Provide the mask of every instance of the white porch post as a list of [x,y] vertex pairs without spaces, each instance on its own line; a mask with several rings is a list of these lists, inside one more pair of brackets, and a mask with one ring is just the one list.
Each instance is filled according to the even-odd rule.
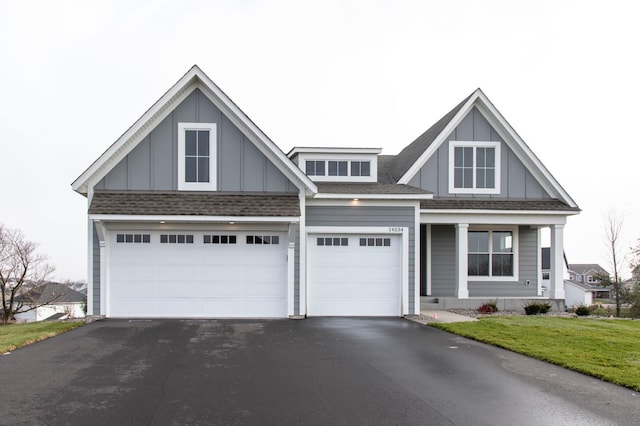
[[457,297],[461,299],[465,299],[469,297],[468,286],[468,224],[456,224],[456,266],[457,264],[456,275]]
[[287,301],[288,309],[288,316],[290,317],[295,315],[295,298],[294,300],[295,292],[295,242],[289,242],[287,252],[287,269],[288,303]]
[[563,246],[563,235],[564,225],[553,225],[551,228],[551,236],[550,283],[550,292],[549,297],[552,299],[565,299],[564,288],[564,264],[563,255],[564,251]]

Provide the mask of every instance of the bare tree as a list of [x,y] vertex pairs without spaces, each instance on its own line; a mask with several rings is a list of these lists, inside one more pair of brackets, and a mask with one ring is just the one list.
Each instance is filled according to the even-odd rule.
[[15,314],[30,311],[40,306],[52,303],[55,299],[47,300],[39,300],[38,294],[47,277],[54,269],[48,262],[47,257],[36,253],[37,244],[28,240],[20,230],[8,228],[0,224],[0,299],[1,305],[0,320],[4,323],[12,320]]
[[606,219],[604,228],[605,234],[605,242],[610,260],[610,265],[613,271],[613,276],[605,276],[599,277],[604,285],[609,285],[613,291],[616,305],[616,316],[620,318],[621,312],[621,306],[626,297],[626,293],[620,273],[625,257],[620,248],[623,223],[623,217],[614,211],[610,211]]

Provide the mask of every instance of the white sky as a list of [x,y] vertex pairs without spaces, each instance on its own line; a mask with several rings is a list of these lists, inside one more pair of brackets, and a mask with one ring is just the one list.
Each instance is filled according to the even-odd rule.
[[198,64],[286,153],[292,146],[363,146],[384,148],[383,154],[395,154],[479,86],[584,211],[569,220],[565,232],[565,251],[571,263],[598,263],[609,269],[603,233],[604,218],[612,208],[625,215],[623,250],[640,239],[640,208],[637,180],[640,138],[634,132],[638,122],[640,90],[640,2],[634,1],[341,1],[85,1],[0,1],[0,223],[23,230],[52,259],[58,279],[86,279],[86,199],[71,190],[70,184],[194,64]]

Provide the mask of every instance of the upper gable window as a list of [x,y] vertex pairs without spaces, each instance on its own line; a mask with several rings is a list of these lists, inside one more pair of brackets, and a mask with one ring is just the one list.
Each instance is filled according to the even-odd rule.
[[332,178],[349,177],[367,177],[371,176],[371,161],[349,160],[305,160],[305,171],[308,176],[324,176]]
[[216,190],[216,155],[217,151],[216,134],[216,123],[179,123],[178,128],[178,188],[181,190]]
[[463,194],[500,194],[500,142],[475,142],[451,141],[449,149],[449,192]]

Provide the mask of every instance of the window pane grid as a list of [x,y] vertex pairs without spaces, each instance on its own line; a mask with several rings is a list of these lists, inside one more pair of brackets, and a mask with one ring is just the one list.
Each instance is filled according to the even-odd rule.
[[496,147],[472,146],[454,146],[453,171],[453,187],[459,189],[496,189],[496,166],[495,162],[496,156]]
[[210,176],[209,169],[210,165],[210,146],[209,141],[210,137],[209,130],[185,130],[185,182],[210,182]]
[[513,276],[514,270],[513,235],[511,231],[468,231],[468,276],[507,277]]

